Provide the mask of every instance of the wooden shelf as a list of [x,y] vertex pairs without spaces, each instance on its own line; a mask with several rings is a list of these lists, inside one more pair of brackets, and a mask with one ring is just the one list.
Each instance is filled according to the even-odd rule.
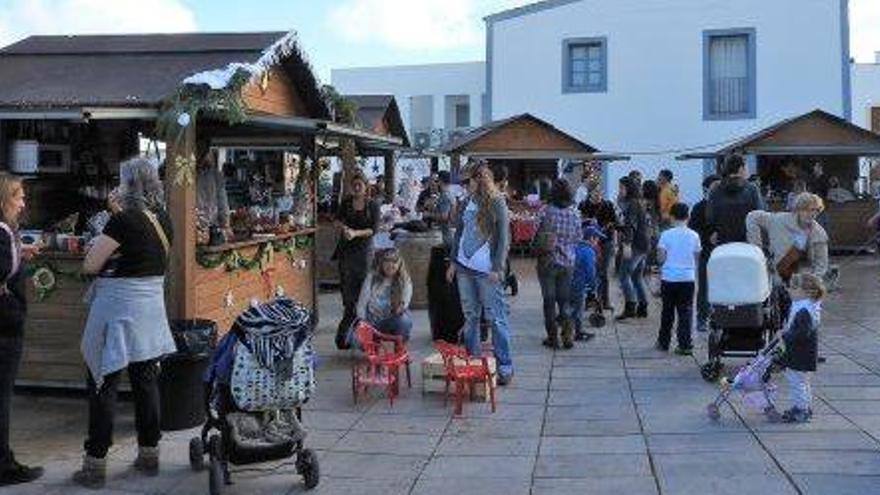
[[284,234],[277,234],[270,238],[259,238],[213,246],[199,246],[198,250],[203,253],[220,253],[232,250],[261,245],[267,243],[288,240],[292,238],[310,235],[314,235],[317,231],[317,228],[307,228]]

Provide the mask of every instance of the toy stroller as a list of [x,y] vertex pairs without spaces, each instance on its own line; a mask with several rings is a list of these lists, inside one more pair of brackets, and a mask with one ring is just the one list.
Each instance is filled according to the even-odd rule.
[[737,392],[741,394],[743,403],[748,410],[764,413],[772,421],[778,421],[780,416],[775,406],[775,400],[776,386],[768,382],[774,369],[774,362],[780,351],[780,337],[775,337],[751,362],[739,369],[732,380],[721,379],[721,391],[714,401],[707,406],[707,413],[710,419],[717,421],[721,418],[720,406],[732,393]]
[[305,432],[301,424],[301,405],[308,401],[315,388],[314,355],[311,342],[314,323],[311,312],[300,304],[283,297],[265,304],[255,305],[238,317],[229,333],[220,341],[205,376],[207,421],[198,437],[190,441],[190,462],[193,470],[203,470],[205,453],[209,458],[209,494],[219,495],[225,485],[231,484],[229,465],[246,465],[296,457],[295,466],[297,473],[303,476],[305,489],[315,488],[319,482],[319,466],[316,453],[303,447]]

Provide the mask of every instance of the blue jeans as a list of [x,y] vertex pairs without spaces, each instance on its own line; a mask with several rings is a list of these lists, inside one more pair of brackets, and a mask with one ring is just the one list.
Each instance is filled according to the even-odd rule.
[[504,376],[510,376],[513,372],[511,353],[511,339],[507,316],[507,306],[502,287],[501,281],[492,282],[488,276],[476,274],[460,268],[457,273],[457,280],[463,313],[465,318],[464,341],[469,354],[477,356],[482,353],[479,330],[481,314],[485,313],[485,318],[492,324],[494,353],[499,375]]
[[409,310],[405,310],[401,315],[392,316],[375,322],[373,318],[369,318],[370,322],[379,332],[391,335],[402,336],[405,342],[409,341],[411,331],[413,324]]
[[586,297],[589,291],[587,287],[580,289],[571,288],[569,306],[574,330],[577,335],[583,332],[583,318],[585,311],[585,307]]
[[627,303],[646,303],[647,299],[644,284],[644,274],[646,259],[646,253],[633,252],[632,256],[628,259],[621,261],[619,277],[620,285]]

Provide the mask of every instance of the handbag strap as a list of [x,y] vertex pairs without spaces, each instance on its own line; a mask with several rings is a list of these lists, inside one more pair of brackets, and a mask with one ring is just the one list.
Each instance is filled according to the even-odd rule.
[[167,236],[158,219],[154,213],[146,209],[142,211],[153,226],[161,242],[165,253],[166,259],[170,254],[170,243]]

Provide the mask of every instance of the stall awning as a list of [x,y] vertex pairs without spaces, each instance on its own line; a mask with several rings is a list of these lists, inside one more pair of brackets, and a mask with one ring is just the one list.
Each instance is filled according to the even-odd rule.
[[463,154],[471,157],[489,159],[522,159],[526,160],[565,159],[591,159],[598,149],[564,132],[550,124],[530,114],[526,113],[486,124],[467,133],[447,145],[443,150],[448,154]]
[[[220,135],[212,139],[212,144],[218,146],[242,146],[247,144],[280,145],[291,142],[291,138],[304,134],[317,135],[327,141],[342,138],[354,139],[360,148],[376,150],[393,150],[403,147],[403,141],[400,137],[389,136],[347,126],[325,120],[296,117],[286,117],[262,115],[253,115],[240,125],[231,127]],[[269,134],[258,132],[266,130],[273,131]]]
[[705,159],[713,159],[733,153],[752,155],[829,156],[880,156],[880,135],[875,134],[835,115],[817,109],[808,113],[782,121],[714,151],[684,154],[676,158],[680,160]]

